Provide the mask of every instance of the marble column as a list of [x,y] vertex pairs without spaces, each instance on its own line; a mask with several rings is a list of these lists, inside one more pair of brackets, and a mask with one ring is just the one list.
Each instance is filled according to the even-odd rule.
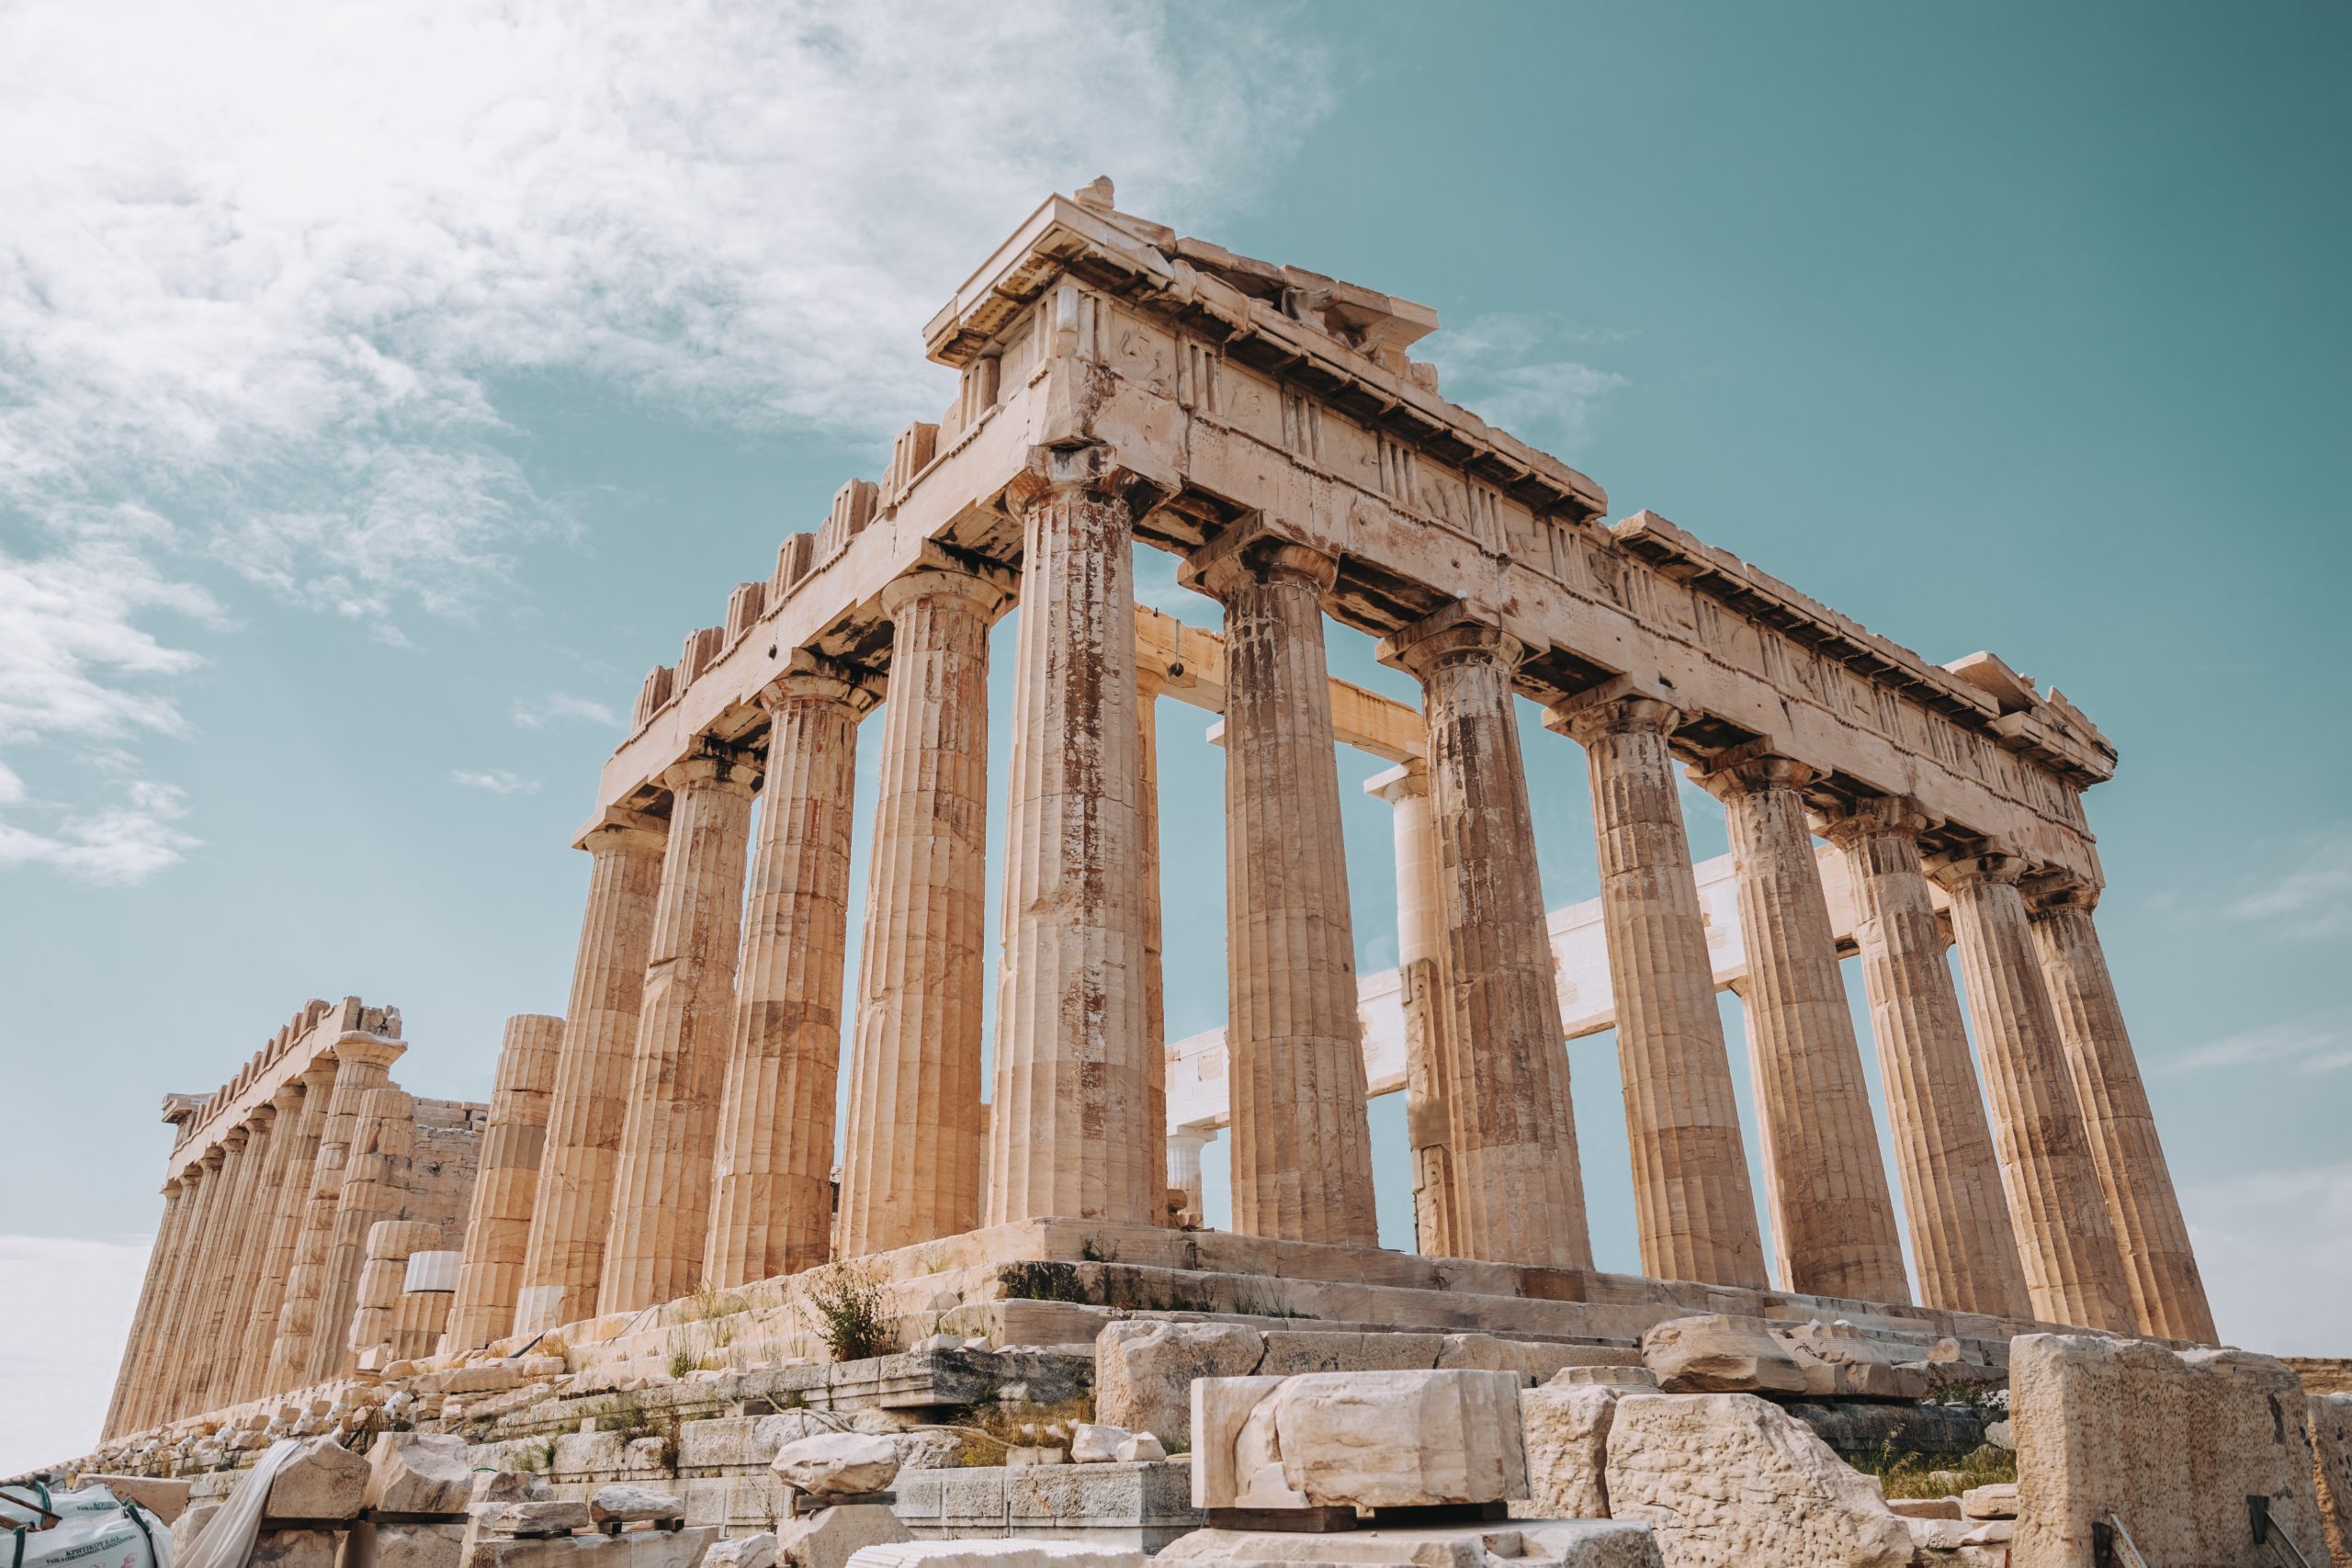
[[1649,1277],[1764,1289],[1768,1282],[1697,887],[1678,794],[1669,738],[1683,717],[1679,709],[1613,682],[1556,705],[1546,723],[1585,747],[1592,795],[1603,914],[1630,1147],[1643,1272]]
[[167,1308],[159,1324],[155,1349],[143,1394],[139,1427],[153,1426],[189,1413],[185,1402],[187,1365],[179,1352],[218,1257],[219,1224],[226,1185],[220,1175],[227,1150],[216,1143],[195,1153],[182,1171],[183,1187],[193,1188],[187,1242],[176,1262]]
[[227,1276],[217,1313],[209,1314],[201,1348],[206,1368],[202,1399],[205,1408],[220,1407],[243,1399],[235,1381],[245,1331],[266,1258],[277,1192],[284,1175],[285,1146],[292,1133],[290,1113],[300,1105],[300,1085],[290,1082],[248,1113],[249,1140],[243,1156],[244,1172],[232,1201],[236,1214]]
[[1947,952],[1948,943],[1934,908],[1917,838],[1930,819],[1907,797],[1875,797],[1824,816],[1821,830],[1842,852],[1855,905],[1855,928],[1922,1304],[2025,1320],[2032,1314]]
[[549,1101],[566,1021],[553,1016],[525,1014],[506,1020],[463,1240],[458,1275],[445,1329],[448,1353],[470,1350],[509,1335],[513,1323],[517,1288],[546,1143]]
[[1427,1257],[1455,1256],[1455,1199],[1453,1164],[1447,995],[1442,977],[1442,891],[1426,764],[1416,759],[1369,780],[1364,789],[1391,805],[1397,886],[1398,960],[1406,1032],[1406,1114],[1412,1165],[1417,1251]]
[[370,1349],[390,1345],[410,1258],[414,1252],[438,1247],[442,1235],[437,1224],[386,1218],[371,1224],[365,1241],[362,1268],[355,1283],[354,1306],[344,1335],[345,1353],[354,1365]]
[[1204,1209],[1202,1155],[1212,1135],[1182,1127],[1166,1134],[1167,1165],[1167,1184],[1171,1192],[1181,1190],[1184,1196],[1183,1221],[1195,1226],[1203,1223]]
[[164,1184],[166,1212],[147,1270],[153,1296],[144,1292],[132,1335],[126,1345],[125,1359],[107,1423],[109,1436],[142,1428],[151,1421],[153,1390],[158,1365],[167,1359],[163,1353],[164,1329],[178,1303],[177,1281],[193,1239],[199,1201],[199,1182],[188,1177],[185,1168],[175,1170]]
[[710,1289],[726,1289],[822,1265],[830,1256],[831,1190],[858,725],[878,695],[875,687],[846,667],[798,652],[790,670],[762,692],[770,727],[738,994],[715,1163],[715,1189],[704,1276]]
[[1183,581],[1220,600],[1225,608],[1226,703],[1224,722],[1229,1072],[1234,1228],[1239,1233],[1295,1240],[1376,1247],[1363,1047],[1321,605],[1339,564],[1331,556],[1256,530],[1223,536],[1186,563]]
[[2089,1149],[2117,1241],[2134,1322],[2142,1334],[2218,1344],[2216,1329],[2112,979],[2092,918],[2098,891],[2076,882],[2036,886],[2030,899],[2029,923],[2089,1137]]
[[266,1149],[266,1134],[250,1119],[229,1128],[220,1136],[225,1157],[215,1176],[220,1185],[219,1205],[212,1217],[206,1270],[193,1289],[187,1315],[183,1319],[174,1348],[182,1407],[188,1413],[209,1409],[214,1364],[211,1352],[218,1348],[235,1279],[245,1254],[245,1237],[257,1168]]
[[344,1170],[344,1180],[319,1300],[317,1327],[312,1339],[308,1380],[316,1382],[349,1376],[356,1367],[348,1342],[348,1331],[371,1228],[380,1221],[397,1218],[413,1161],[415,1135],[413,1098],[390,1084],[370,1090],[360,1101]]
[[241,1335],[237,1384],[243,1399],[269,1393],[271,1356],[307,1203],[317,1149],[327,1115],[337,1063],[331,1055],[315,1059],[289,1087],[297,1090],[296,1106],[281,1114],[283,1165],[276,1191],[270,1196],[267,1240],[263,1244],[258,1285]]
[[1382,644],[1382,660],[1408,670],[1422,683],[1431,808],[1435,827],[1444,945],[1440,968],[1446,989],[1455,1225],[1452,1251],[1466,1258],[1589,1269],[1591,1254],[1571,1107],[1568,1066],[1514,708],[1512,678],[1524,651],[1518,640],[1453,606],[1396,633]]
[[[1166,1168],[1170,1163],[1166,1113],[1167,1067],[1157,747],[1157,700],[1165,683],[1154,671],[1137,667],[1136,706],[1141,843],[1140,870],[1143,900],[1144,999],[1145,1033],[1153,1047],[1148,1058],[1147,1120],[1153,1155]],[[1181,1212],[1172,1206],[1170,1185],[1155,1213],[1159,1224],[1176,1224]],[[1197,1199],[1196,1190],[1186,1201]]]
[[989,632],[1008,594],[979,575],[955,570],[926,570],[899,579],[884,589],[881,601],[893,621],[888,697],[885,702],[840,1204],[840,1244],[844,1256],[863,1256],[973,1229],[979,1214],[980,1123],[985,969]]
[[1911,1299],[1894,1214],[1803,794],[1815,771],[1792,759],[1743,748],[1696,777],[1724,806],[1747,967],[1744,1006],[1779,1275],[1785,1289],[1806,1294],[1906,1304]]
[[168,1292],[166,1281],[173,1259],[183,1242],[187,1214],[187,1190],[175,1173],[163,1184],[164,1208],[151,1251],[101,1433],[101,1442],[108,1441],[127,1431],[134,1389],[146,1364],[153,1358],[154,1318]]
[[738,954],[755,766],[735,750],[706,740],[662,776],[674,799],[657,903],[599,1292],[600,1313],[632,1312],[688,1294],[700,1283],[708,1226],[715,1144],[734,1015],[733,980]]
[[631,1061],[638,1034],[652,924],[669,824],[662,819],[611,808],[581,842],[592,856],[591,880],[548,1111],[549,1119],[511,1333],[528,1336],[595,1315],[618,1146],[626,1116]]
[[334,1045],[337,1067],[313,1162],[272,1354],[269,1393],[282,1393],[308,1383],[315,1342],[323,1335],[330,1348],[340,1343],[334,1328],[325,1327],[320,1314],[346,1165],[363,1100],[389,1081],[389,1067],[404,1051],[403,1043],[383,1038],[346,1033]]
[[1950,894],[1956,942],[1993,1114],[1994,1136],[2035,1318],[2044,1322],[2129,1332],[2134,1327],[2120,1260],[2058,1025],[2034,949],[2018,883],[2026,864],[2014,853],[1992,852],[1937,857],[1931,871]]
[[1151,1225],[1165,1207],[1164,1156],[1151,1120],[1152,1058],[1161,1048],[1146,1021],[1141,802],[1129,506],[1115,476],[1100,473],[1095,450],[1046,451],[1007,492],[1023,520],[1024,557],[1014,686],[994,1112],[989,1141],[988,1224],[1046,1215]]

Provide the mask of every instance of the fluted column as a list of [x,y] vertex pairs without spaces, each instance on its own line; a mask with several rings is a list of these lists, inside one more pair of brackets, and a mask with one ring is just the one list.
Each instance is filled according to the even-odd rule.
[[411,1255],[439,1247],[441,1236],[439,1226],[421,1222],[384,1219],[372,1223],[365,1239],[362,1267],[355,1284],[354,1305],[345,1334],[345,1352],[354,1364],[369,1350],[390,1344]]
[[308,1380],[314,1382],[347,1376],[356,1369],[356,1354],[348,1345],[349,1325],[367,1255],[368,1235],[376,1223],[398,1217],[413,1161],[414,1145],[414,1101],[403,1089],[388,1084],[368,1091],[360,1103],[345,1167],[343,1185],[320,1296],[318,1325],[312,1340]]
[[366,1095],[388,1083],[390,1066],[403,1053],[404,1044],[387,1039],[346,1033],[334,1044],[337,1068],[312,1167],[272,1356],[270,1392],[286,1392],[309,1382],[315,1343],[323,1337],[329,1348],[339,1343],[339,1323],[330,1328],[321,1314],[337,1213],[343,1196],[345,1170]]
[[1427,1257],[1456,1256],[1454,1174],[1453,1165],[1447,995],[1442,977],[1442,895],[1426,763],[1416,760],[1384,773],[1364,784],[1365,790],[1391,805],[1397,886],[1398,961],[1406,1029],[1406,1116],[1412,1164],[1417,1251]]
[[182,1171],[183,1185],[194,1189],[187,1244],[176,1264],[167,1310],[159,1325],[156,1349],[142,1396],[142,1414],[134,1426],[145,1427],[190,1413],[185,1404],[187,1366],[179,1351],[218,1257],[219,1223],[226,1184],[220,1174],[227,1151],[216,1142],[196,1153]]
[[102,1443],[123,1434],[133,1413],[130,1407],[140,1375],[153,1356],[154,1322],[160,1304],[167,1297],[170,1269],[182,1242],[187,1216],[187,1190],[175,1173],[163,1184],[164,1208],[151,1251],[101,1434]]
[[231,1200],[232,1214],[230,1252],[217,1302],[208,1312],[197,1349],[203,1378],[199,1402],[204,1408],[217,1408],[240,1399],[233,1382],[245,1328],[266,1251],[277,1184],[280,1177],[287,1111],[299,1101],[299,1089],[290,1084],[248,1112],[248,1138]]
[[2075,882],[2035,888],[2028,919],[2089,1137],[2089,1150],[2115,1235],[2135,1324],[2143,1334],[2216,1344],[2216,1329],[2117,994],[2092,918],[2098,891]]
[[1977,1077],[1917,840],[1929,820],[1908,798],[1877,797],[1826,815],[1822,830],[1842,852],[1855,904],[1856,932],[1922,1303],[1933,1307],[2023,1319],[2032,1314]]
[[1183,1221],[1195,1225],[1201,1224],[1204,1211],[1202,1156],[1211,1135],[1182,1127],[1166,1134],[1167,1165],[1167,1185],[1172,1191],[1181,1190],[1184,1196]]
[[1644,1273],[1652,1277],[1762,1289],[1768,1282],[1694,874],[1668,740],[1683,717],[1678,708],[1612,682],[1555,706],[1546,724],[1575,738],[1586,750],[1593,805],[1603,911]]
[[1236,1231],[1285,1239],[1376,1246],[1361,1028],[1321,606],[1338,568],[1332,556],[1256,531],[1222,536],[1186,563],[1183,579],[1225,604],[1226,703],[1225,713],[1228,1023],[1233,1218]]
[[[1169,1160],[1166,1101],[1167,1067],[1157,747],[1157,699],[1165,683],[1155,671],[1138,665],[1136,693],[1137,745],[1141,841],[1139,870],[1143,902],[1144,1023],[1146,1037],[1154,1045],[1148,1057],[1146,1123],[1153,1157],[1167,1167]],[[1179,1216],[1164,1192],[1154,1213],[1157,1224],[1174,1224]],[[1197,1179],[1187,1199],[1197,1214]]]
[[337,1064],[331,1055],[314,1060],[288,1088],[296,1091],[295,1108],[282,1111],[279,1123],[282,1160],[277,1189],[270,1196],[267,1240],[263,1244],[258,1283],[241,1335],[236,1387],[241,1400],[270,1393],[271,1356],[304,1215],[321,1136],[327,1116]]
[[715,1166],[715,1190],[705,1269],[707,1285],[721,1290],[821,1265],[829,1258],[841,1021],[858,724],[876,698],[875,687],[846,667],[803,653],[760,696],[771,720],[741,964]]
[[600,1313],[632,1312],[690,1293],[700,1281],[707,1232],[715,1142],[734,1016],[734,984],[755,767],[733,750],[707,741],[663,775],[674,800],[657,903],[599,1292]]
[[1139,870],[1142,828],[1128,504],[1116,476],[1099,473],[1093,449],[1045,453],[1007,492],[1023,515],[1024,551],[1008,788],[1003,937],[987,1211],[989,1224],[1048,1214],[1148,1225],[1165,1207],[1162,1142],[1150,1127],[1153,1041],[1144,1015],[1144,899]]
[[650,937],[668,823],[630,812],[610,810],[582,841],[593,864],[563,1035],[549,1101],[549,1119],[511,1333],[528,1336],[595,1315],[617,1154],[628,1105],[628,1089],[640,1015]]
[[199,1180],[185,1166],[174,1171],[164,1184],[168,1210],[150,1264],[149,1278],[153,1287],[153,1300],[144,1300],[126,1350],[125,1360],[107,1428],[112,1434],[141,1429],[151,1424],[157,1369],[167,1358],[164,1353],[168,1321],[181,1300],[177,1281],[193,1242],[200,1202]]
[[1455,1229],[1451,1250],[1464,1258],[1574,1268],[1590,1267],[1591,1257],[1570,1099],[1569,1074],[1513,703],[1512,676],[1525,649],[1499,628],[1470,619],[1456,606],[1407,628],[1384,642],[1380,657],[1412,672],[1422,684],[1432,818],[1436,827],[1444,948],[1440,968],[1446,989]]
[[549,1100],[564,1032],[563,1019],[526,1013],[506,1020],[466,1226],[457,1286],[445,1329],[448,1352],[469,1351],[511,1332],[517,1288],[546,1142]]
[[985,965],[989,629],[1006,592],[978,575],[956,570],[932,570],[899,578],[882,592],[894,626],[876,794],[840,1207],[842,1255],[861,1256],[973,1229],[979,1213],[981,1069]]
[[1780,1279],[1794,1292],[1892,1303],[1910,1302],[1900,1241],[1802,790],[1814,770],[1789,758],[1760,752],[1726,758],[1697,778],[1725,807],[1747,970],[1743,999]]
[[2128,1291],[2064,1045],[2036,955],[2018,884],[2025,863],[2011,853],[1987,852],[1937,858],[1931,871],[1951,895],[1952,921],[1993,1115],[1994,1136],[2034,1315],[2044,1322],[2122,1331],[2133,1328]]

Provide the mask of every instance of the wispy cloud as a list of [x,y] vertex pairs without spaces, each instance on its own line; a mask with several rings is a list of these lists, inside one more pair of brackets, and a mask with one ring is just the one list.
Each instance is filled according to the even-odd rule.
[[1523,440],[1572,457],[1588,439],[1592,419],[1607,398],[1631,384],[1623,375],[1588,364],[1579,350],[1626,342],[1631,333],[1580,329],[1555,316],[1493,312],[1446,327],[1426,343],[1427,356],[1440,367],[1445,395]]
[[496,770],[482,772],[458,770],[451,773],[450,779],[457,784],[501,795],[536,793],[540,787],[539,781],[524,778],[507,771]]
[[2352,1008],[2337,1008],[2233,1033],[2164,1060],[2156,1068],[2160,1073],[2174,1075],[2259,1063],[2289,1064],[2301,1074],[2314,1075],[2352,1067]]
[[606,704],[558,692],[535,698],[516,698],[512,708],[513,721],[520,728],[536,730],[559,721],[581,721],[616,728],[622,723],[619,715]]
[[[744,430],[806,428],[871,443],[945,403],[950,386],[920,355],[920,326],[976,259],[1046,192],[1113,172],[1126,206],[1181,222],[1245,203],[1329,97],[1319,60],[1272,42],[1258,11],[1109,0],[1047,0],[978,10],[931,0],[872,6],[663,6],[619,0],[436,0],[355,10],[263,0],[232,24],[169,0],[26,0],[0,13],[0,700],[48,716],[34,728],[0,709],[0,746],[21,747],[86,716],[158,735],[176,728],[167,683],[196,661],[150,630],[156,614],[212,615],[211,584],[365,622],[372,635],[397,641],[403,616],[469,614],[514,573],[524,546],[572,522],[524,472],[492,388],[511,374],[569,374]],[[24,629],[12,611],[48,595],[56,607]]]
[[2231,1342],[2272,1354],[2338,1355],[2345,1352],[2343,1303],[2352,1296],[2352,1162],[2270,1171],[2184,1187],[2183,1207],[2220,1330]]
[[2225,913],[2237,919],[2270,923],[2287,936],[2325,939],[2352,934],[2352,829],[2338,829],[2308,837],[2292,847],[2292,863],[2267,884],[2236,898],[2225,907]]

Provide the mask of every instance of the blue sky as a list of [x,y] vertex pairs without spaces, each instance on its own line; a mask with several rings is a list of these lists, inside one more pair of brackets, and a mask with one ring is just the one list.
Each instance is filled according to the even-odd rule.
[[[878,475],[893,429],[945,406],[950,382],[920,358],[920,324],[1039,197],[1109,172],[1127,210],[1435,306],[1446,391],[1595,476],[1622,516],[1646,505],[1937,660],[1987,648],[2080,703],[2122,750],[2121,773],[2088,800],[2111,886],[2098,916],[2225,1335],[2263,1349],[2342,1353],[2352,1271],[2352,812],[2339,455],[2347,423],[2347,14],[2329,6],[1059,6],[868,9],[432,5],[336,16],[255,3],[238,28],[160,5],[25,1],[0,20],[0,1048],[17,1112],[0,1153],[0,1292],[28,1315],[0,1354],[0,1409],[41,1408],[29,1463],[94,1430],[110,1367],[77,1383],[55,1364],[120,1328],[166,1145],[158,1096],[214,1086],[307,998],[356,993],[404,1010],[414,1091],[484,1098],[503,1017],[564,1008],[586,864],[568,845],[637,686],[853,474]],[[1168,857],[1170,1032],[1223,1016],[1221,856]],[[1605,1036],[1571,1053],[1596,1250],[1607,1268],[1635,1258],[1612,1054]],[[1581,758],[1526,714],[1546,901],[1594,893]],[[1220,767],[1188,709],[1162,705],[1164,840],[1216,843]],[[1365,965],[1394,961],[1388,824],[1343,757],[1351,874]],[[1387,1234],[1404,1228],[1401,1104],[1375,1108]],[[1157,558],[1138,564],[1153,602],[1213,625]],[[1410,695],[1335,626],[1334,671]],[[1722,852],[1720,810],[1690,793],[1695,852]]]

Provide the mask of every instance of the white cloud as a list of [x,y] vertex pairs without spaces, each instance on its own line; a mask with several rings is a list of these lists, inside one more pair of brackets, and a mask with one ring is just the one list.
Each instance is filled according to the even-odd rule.
[[143,1275],[150,1243],[0,1235],[0,1275],[8,1284],[0,1293],[0,1474],[12,1474],[85,1454],[97,1441]]
[[2184,1188],[2181,1200],[2220,1333],[2231,1342],[2270,1354],[2339,1355],[2346,1353],[2344,1302],[2352,1298],[2352,1162],[2300,1169],[2268,1171]]
[[259,0],[230,17],[163,0],[19,0],[0,17],[0,525],[10,599],[79,590],[1,651],[45,678],[0,695],[48,716],[32,733],[0,710],[0,744],[18,744],[85,718],[167,735],[179,716],[154,686],[194,662],[142,629],[155,610],[212,615],[211,577],[365,623],[395,643],[403,615],[465,615],[514,570],[522,545],[570,522],[518,462],[492,389],[506,375],[570,374],[742,429],[811,428],[869,443],[945,403],[950,383],[921,358],[920,326],[982,255],[1046,192],[1112,172],[1128,208],[1180,222],[1243,204],[1326,101],[1324,65],[1272,39],[1257,9],[1078,0],[975,8],[924,0],[874,6],[442,0],[357,8]]
[[535,700],[516,697],[512,708],[513,721],[520,728],[536,730],[556,721],[578,720],[616,729],[622,722],[619,715],[606,704],[558,692],[548,694]]
[[1447,327],[1426,344],[1427,357],[1440,367],[1444,393],[1505,431],[1563,457],[1574,457],[1589,437],[1592,417],[1610,396],[1631,384],[1623,376],[1568,356],[1569,348],[1623,343],[1631,334],[1579,329],[1555,316],[1494,312]]
[[2274,923],[2287,935],[2306,938],[2334,938],[2352,933],[2352,830],[2340,829],[2307,838],[2296,846],[2294,864],[2267,886],[2241,897],[2225,907],[2232,918]]
[[521,777],[510,772],[500,770],[482,772],[459,770],[451,772],[451,782],[462,786],[479,789],[500,795],[536,793],[540,786],[538,781]]
[[2261,1063],[2291,1063],[2301,1074],[2312,1075],[2352,1066],[2352,1008],[2336,1008],[2245,1031],[2218,1039],[2164,1060],[2156,1070],[2170,1075]]

